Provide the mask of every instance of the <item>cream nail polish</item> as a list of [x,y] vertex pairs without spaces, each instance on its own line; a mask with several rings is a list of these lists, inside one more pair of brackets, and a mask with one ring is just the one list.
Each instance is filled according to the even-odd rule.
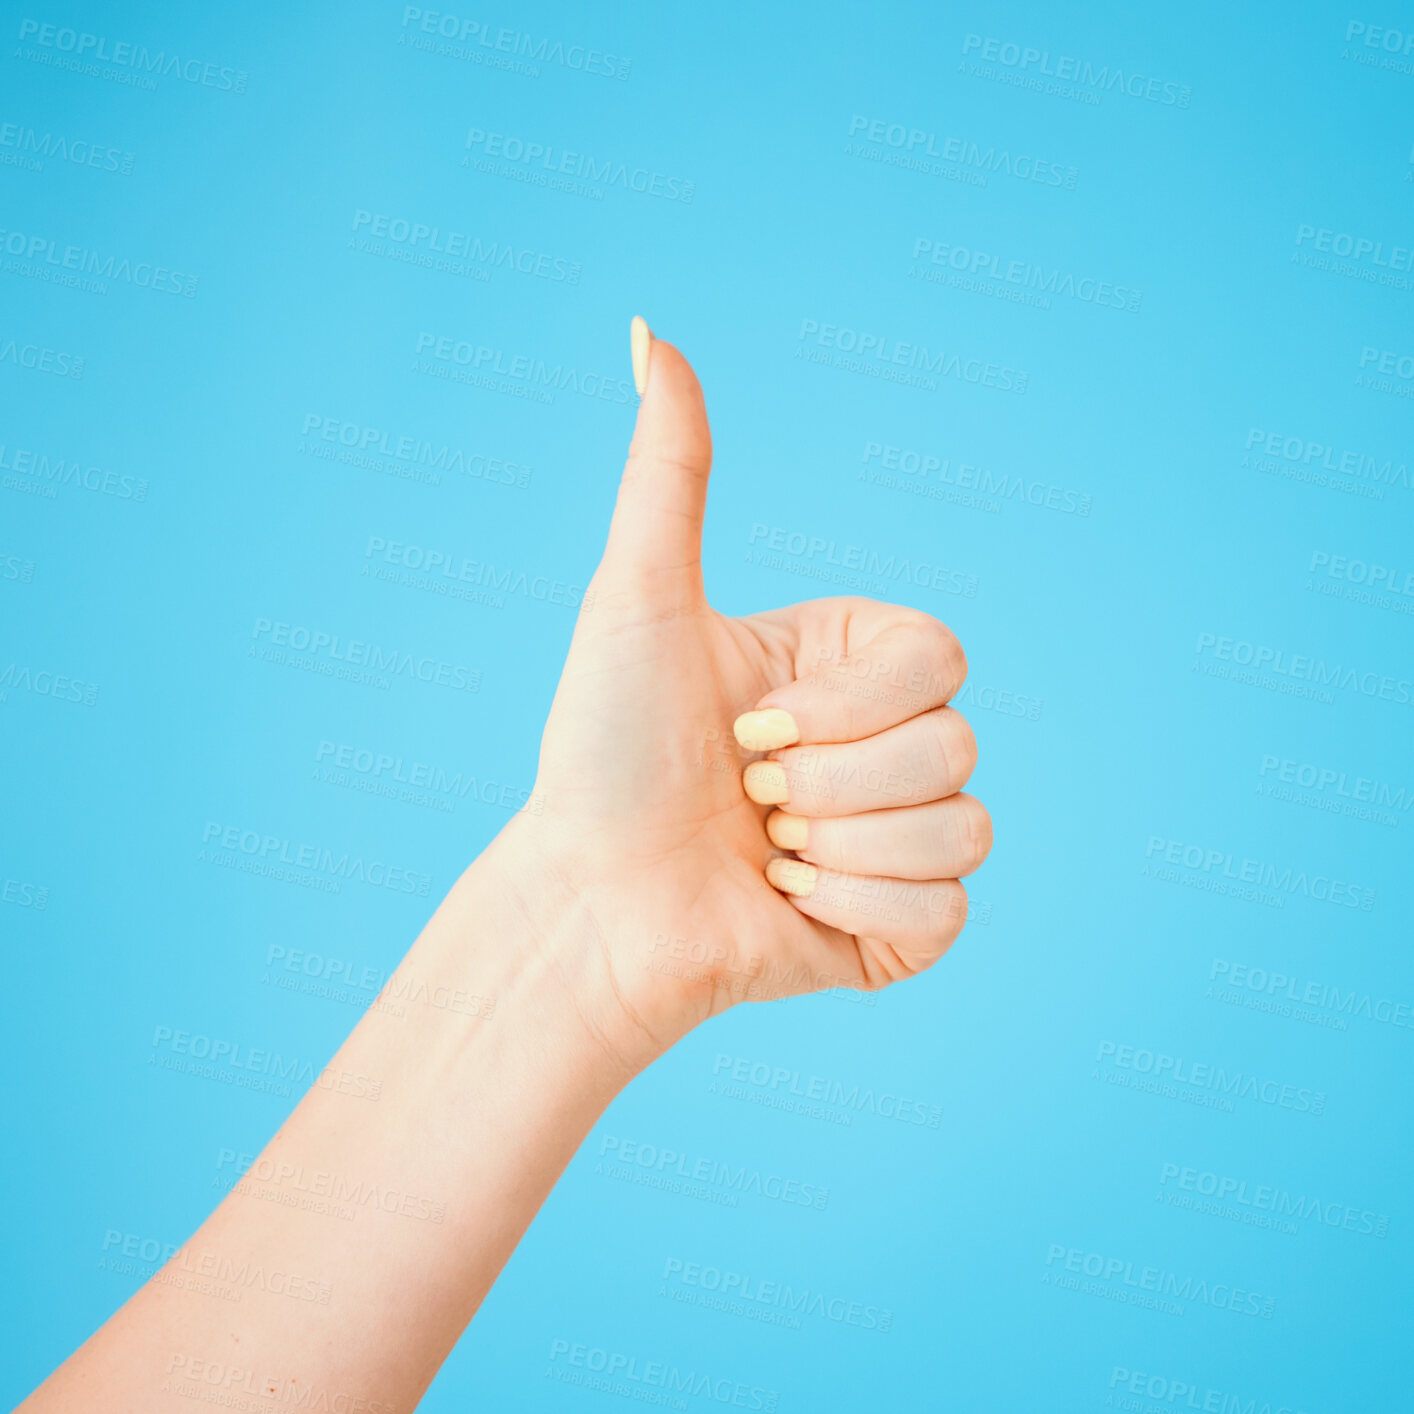
[[813,893],[819,872],[815,866],[802,861],[783,858],[772,858],[767,864],[765,872],[768,883],[782,892],[800,897],[808,897]]
[[743,773],[743,788],[750,799],[759,804],[781,805],[785,803],[789,796],[785,770],[778,762],[760,761],[749,765]]
[[635,387],[640,398],[644,395],[648,381],[652,340],[652,333],[644,318],[636,315],[632,318],[630,332],[631,358]]
[[769,708],[744,713],[736,719],[733,730],[738,742],[744,749],[766,751],[773,750],[794,744],[800,740],[799,729],[792,715],[783,709]]
[[767,833],[772,842],[781,849],[799,851],[807,849],[809,841],[809,822],[807,818],[777,810],[767,817],[766,825]]

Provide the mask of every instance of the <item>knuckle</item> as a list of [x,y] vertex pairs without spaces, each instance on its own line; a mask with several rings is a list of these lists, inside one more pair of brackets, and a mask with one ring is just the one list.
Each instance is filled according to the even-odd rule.
[[958,758],[966,766],[962,780],[970,776],[977,763],[979,754],[978,745],[975,733],[966,717],[952,709],[946,709],[952,712],[952,723],[959,743]]
[[979,867],[986,859],[991,851],[993,840],[993,823],[989,812],[983,804],[974,797],[966,796],[963,816],[967,838],[965,853],[968,862],[969,872]]
[[829,768],[830,755],[817,747],[796,747],[771,753],[771,757],[785,769],[788,799],[784,807],[792,813],[813,817],[829,814],[837,797],[838,788]]
[[681,474],[695,480],[703,480],[709,475],[711,463],[710,443],[704,448],[687,441],[659,442],[644,446],[636,435],[631,444],[625,464],[625,478],[635,481],[650,479],[660,480],[665,471]]
[[930,659],[941,666],[945,680],[954,692],[966,678],[968,667],[965,653],[960,642],[952,630],[939,620],[930,618],[927,645]]
[[842,875],[851,875],[857,872],[855,868],[855,851],[849,839],[849,830],[840,828],[843,822],[837,818],[817,817],[811,822],[808,857],[833,872]]
[[932,730],[927,734],[926,743],[928,773],[939,781],[945,791],[954,788],[958,768],[957,755],[946,720],[940,712],[933,715]]
[[976,764],[978,753],[975,735],[964,717],[951,707],[942,707],[932,714],[932,729],[929,734],[929,742],[932,754],[932,764],[940,781],[948,791],[957,791],[967,782]]
[[967,679],[969,671],[969,664],[966,654],[959,641],[953,638],[953,650],[951,664],[954,675],[955,686],[954,691],[960,689]]
[[841,732],[847,742],[855,742],[868,734],[870,704],[866,701],[846,694],[840,705]]
[[955,878],[938,882],[928,887],[925,914],[925,931],[932,942],[945,947],[957,936],[966,920],[968,896],[965,887]]

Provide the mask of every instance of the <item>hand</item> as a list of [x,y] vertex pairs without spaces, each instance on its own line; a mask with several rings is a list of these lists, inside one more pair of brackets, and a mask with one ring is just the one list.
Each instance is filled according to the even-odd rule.
[[[830,599],[736,620],[714,613],[704,597],[698,554],[712,448],[700,388],[687,362],[641,327],[633,362],[643,401],[603,560],[590,585],[543,739],[536,793],[545,811],[518,814],[454,887],[390,981],[388,992],[422,1001],[368,1008],[325,1074],[379,1077],[379,1104],[359,1106],[334,1087],[315,1084],[252,1167],[256,1175],[351,1174],[372,1193],[433,1196],[445,1203],[445,1224],[409,1223],[401,1211],[365,1204],[357,1243],[328,1220],[239,1184],[170,1263],[33,1395],[31,1410],[108,1406],[168,1412],[189,1401],[162,1369],[258,1371],[285,1390],[358,1389],[369,1407],[409,1409],[421,1397],[573,1153],[624,1083],[700,1021],[744,997],[777,997],[836,985],[874,989],[931,965],[964,924],[967,900],[958,880],[984,859],[992,836],[987,812],[961,789],[976,759],[972,732],[946,702],[963,681],[966,660],[951,633],[927,614],[856,598]],[[204,1293],[208,1274],[316,1273],[338,1302],[291,1307],[288,1288],[246,1289],[237,1308]],[[495,999],[487,1012],[437,1003],[438,995]]]
[[705,599],[699,546],[712,456],[701,386],[683,355],[635,321],[635,375],[644,393],[604,557],[587,591],[542,743],[536,789],[545,813],[519,816],[492,848],[500,868],[530,908],[539,895],[573,900],[580,921],[574,955],[555,959],[588,1026],[631,1069],[639,1069],[703,1019],[746,997],[769,998],[839,986],[874,989],[919,972],[944,953],[966,921],[966,894],[958,879],[981,865],[992,843],[990,817],[977,799],[960,792],[976,761],[975,739],[965,720],[946,703],[964,681],[967,660],[950,630],[924,612],[855,597],[830,598],[733,620],[714,611]]

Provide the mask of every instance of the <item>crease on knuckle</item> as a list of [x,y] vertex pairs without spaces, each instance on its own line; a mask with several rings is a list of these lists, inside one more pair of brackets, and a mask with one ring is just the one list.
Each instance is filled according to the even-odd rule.
[[955,878],[936,883],[932,887],[932,894],[941,895],[940,906],[928,908],[930,935],[945,946],[953,941],[961,931],[966,921],[968,908],[968,896],[965,886]]
[[970,841],[972,868],[980,866],[987,858],[991,850],[993,842],[993,825],[990,813],[978,800],[970,799],[967,815],[967,825]]
[[965,763],[965,769],[959,785],[970,777],[977,764],[979,757],[979,750],[975,731],[966,717],[955,709],[949,708],[951,719],[960,728],[961,756]]
[[953,632],[945,626],[940,624],[940,632],[936,644],[935,653],[943,668],[943,679],[947,686],[949,696],[956,693],[965,682],[969,669],[967,657],[961,643]]
[[922,775],[927,781],[936,781],[946,793],[955,791],[966,776],[957,776],[958,765],[948,739],[950,735],[946,715],[946,708],[930,714],[930,727],[923,735],[920,751],[924,768]]
[[696,456],[680,454],[671,450],[642,447],[631,445],[624,469],[635,479],[646,477],[658,477],[663,469],[684,473],[698,480],[704,479],[709,475],[710,461]]

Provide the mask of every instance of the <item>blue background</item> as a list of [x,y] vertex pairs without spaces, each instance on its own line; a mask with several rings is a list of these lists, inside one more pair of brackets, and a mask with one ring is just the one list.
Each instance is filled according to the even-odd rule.
[[[958,571],[965,594],[889,577],[877,592],[944,617],[968,648],[980,794],[997,822],[994,855],[971,883],[974,920],[942,964],[907,987],[738,1008],[682,1043],[613,1104],[427,1396],[429,1410],[620,1407],[570,1379],[557,1340],[737,1380],[780,1408],[1135,1409],[1197,1407],[1394,1408],[1407,1390],[1410,1083],[1411,593],[1333,577],[1336,558],[1411,572],[1414,291],[1365,254],[1338,270],[1303,229],[1414,247],[1414,61],[1351,25],[1414,31],[1410,9],[1180,7],[741,7],[491,5],[456,17],[511,36],[512,54],[429,35],[396,4],[200,8],[81,4],[9,11],[0,63],[0,243],[0,721],[5,757],[6,1189],[12,1288],[3,1395],[17,1400],[137,1288],[154,1264],[114,1256],[184,1240],[294,1102],[160,1066],[160,1026],[325,1061],[365,1005],[304,986],[392,967],[446,888],[525,798],[574,611],[515,589],[471,603],[380,577],[373,541],[401,542],[580,587],[596,565],[629,432],[627,319],[638,312],[692,357],[706,388],[717,450],[704,559],[713,604],[739,613],[832,591],[825,554],[762,556],[776,531]],[[213,823],[385,860],[430,877],[427,899],[347,880],[325,893],[212,862]],[[829,1189],[823,1211],[744,1194],[709,1203],[605,1175],[607,1137],[740,1164]],[[372,686],[266,659],[266,619],[399,648],[481,674],[476,693],[400,678]],[[835,366],[813,323],[1024,371],[1021,395],[944,373],[917,387]],[[562,387],[549,402],[418,372],[423,333],[558,364],[610,398]],[[661,176],[662,197],[609,181],[587,195],[524,179],[536,168],[466,147],[473,128]],[[548,276],[481,261],[480,275],[425,268],[355,224],[360,211],[470,235]],[[325,743],[437,765],[479,784],[434,806],[369,792],[371,772],[332,775]],[[1060,273],[1046,307],[951,283],[944,247]],[[802,1313],[754,1300],[717,1310],[681,1279],[689,1262],[822,1296]],[[1291,1105],[1193,1083],[1145,1090],[1159,1054],[1252,1077]],[[64,28],[177,56],[198,81],[75,56]],[[434,477],[388,454],[360,466],[339,440],[366,430],[462,453]],[[891,125],[978,145],[937,172],[892,164]],[[1189,1294],[1146,1308],[1111,1260],[1172,1273]],[[782,1108],[778,1067],[837,1095],[827,1118]],[[117,259],[95,289],[56,280],[67,245]],[[1054,94],[1025,48],[1089,63],[1092,81]],[[1391,467],[1299,478],[1311,443]],[[1052,162],[1074,189],[998,171],[999,152]],[[1249,858],[1271,869],[1261,899],[1213,888]],[[144,288],[121,261],[194,276],[191,296]],[[936,1129],[875,1113],[886,1093],[938,1108]],[[1308,1215],[1261,1226],[1261,1185],[1290,1194]],[[1135,310],[1069,294],[1087,277],[1141,295]],[[1215,1213],[1184,1168],[1246,1185]],[[870,444],[914,450],[939,464],[890,474]],[[1341,670],[1324,695],[1292,666],[1297,655]],[[966,501],[964,462],[1010,493]],[[1228,1286],[1259,1294],[1260,1316],[1218,1309]],[[854,1304],[892,1313],[888,1331],[834,1317]],[[73,160],[73,142],[114,150],[117,172]],[[1392,353],[1395,372],[1365,383],[1362,350]],[[1264,648],[1269,670],[1245,681],[1238,661]],[[1302,891],[1334,878],[1354,907]]]

